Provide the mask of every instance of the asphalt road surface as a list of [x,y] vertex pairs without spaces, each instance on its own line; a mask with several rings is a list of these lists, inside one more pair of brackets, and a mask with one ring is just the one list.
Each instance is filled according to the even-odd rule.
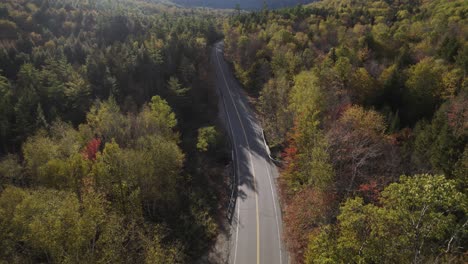
[[231,201],[232,208],[231,231],[229,263],[236,264],[265,264],[288,263],[288,258],[282,240],[282,220],[276,188],[276,180],[278,173],[276,166],[270,161],[267,149],[262,134],[262,129],[253,112],[242,89],[224,59],[223,52],[223,43],[219,42],[214,46],[211,56],[211,62],[214,66],[216,74],[216,84],[220,97],[220,106],[225,123],[230,136],[233,147],[234,168],[236,172],[235,185]]

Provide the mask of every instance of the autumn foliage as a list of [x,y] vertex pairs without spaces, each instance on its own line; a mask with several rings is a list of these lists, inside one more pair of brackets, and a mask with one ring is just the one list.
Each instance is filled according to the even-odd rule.
[[[272,145],[283,150],[283,160],[279,188],[284,207],[285,239],[294,263],[396,263],[455,262],[461,251],[448,254],[452,259],[442,259],[442,253],[429,245],[427,241],[418,246],[405,244],[407,237],[396,238],[397,231],[404,225],[400,219],[390,219],[404,210],[392,208],[388,213],[382,214],[384,190],[402,175],[439,174],[456,181],[460,189],[466,190],[468,126],[467,75],[468,69],[467,20],[466,16],[459,16],[466,8],[466,0],[408,1],[324,0],[308,5],[288,9],[233,16],[224,26],[227,57],[232,60],[236,74],[247,89],[259,90],[258,107],[267,136],[274,139]],[[366,208],[367,212],[337,210],[335,203],[347,203],[349,208]],[[453,237],[445,248],[450,248],[458,236],[456,227],[450,226]],[[376,221],[364,222],[372,218],[381,220],[382,227],[388,228],[389,233],[380,234],[384,229],[376,226]],[[368,234],[372,227],[373,236],[378,237],[374,246],[363,235]],[[459,214],[456,221],[466,229],[466,215]],[[431,231],[431,235],[438,235],[437,243],[444,244],[441,233]],[[302,258],[306,243],[309,250],[308,258]],[[429,177],[426,182],[436,182],[436,178]],[[408,257],[415,252],[425,256]],[[345,233],[338,229],[349,228]],[[358,243],[354,238],[363,237]],[[389,245],[381,244],[388,239]]]
[[333,209],[337,207],[337,203],[336,196],[332,193],[319,191],[313,188],[306,188],[295,195],[287,205],[285,211],[284,220],[287,224],[285,227],[285,238],[293,260],[302,260],[305,249],[309,240],[309,234],[321,225],[330,221],[334,214]]
[[95,138],[88,142],[82,153],[83,157],[88,160],[94,161],[96,159],[96,155],[100,148],[101,144],[101,140],[97,138]]
[[339,192],[343,195],[353,193],[362,184],[368,184],[374,181],[385,182],[393,181],[395,176],[398,176],[399,157],[395,153],[396,149],[391,138],[385,134],[386,124],[382,115],[372,110],[367,110],[358,106],[353,106],[344,112],[340,119],[332,125],[327,134],[330,144],[330,150],[333,163],[337,173],[336,182],[336,186]]
[[365,198],[367,202],[377,202],[381,191],[379,188],[377,181],[373,180],[371,180],[370,183],[361,184],[358,189],[358,191],[361,195],[364,199]]

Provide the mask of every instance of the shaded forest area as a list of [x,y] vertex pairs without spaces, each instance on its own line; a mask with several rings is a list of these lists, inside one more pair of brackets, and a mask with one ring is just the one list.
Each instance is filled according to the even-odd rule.
[[217,102],[211,81],[208,58],[209,45],[222,36],[216,28],[218,13],[178,8],[169,4],[138,1],[6,0],[0,4],[0,190],[0,262],[23,263],[182,263],[195,261],[209,248],[218,232],[218,215],[225,188],[221,174],[226,162],[222,132],[216,129]]
[[256,100],[256,106],[271,146],[283,163],[279,186],[282,194],[286,243],[295,263],[466,263],[467,238],[468,106],[468,20],[468,6],[464,0],[407,1],[325,0],[308,6],[236,15],[224,24],[226,55],[231,62],[239,80]]

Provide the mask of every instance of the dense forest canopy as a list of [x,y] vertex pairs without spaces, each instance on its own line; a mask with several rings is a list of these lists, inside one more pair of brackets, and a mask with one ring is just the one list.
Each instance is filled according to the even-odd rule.
[[209,45],[221,37],[217,29],[217,18],[220,13],[183,9],[171,3],[127,0],[111,1],[33,0],[9,0],[0,2],[0,248],[0,262],[31,263],[182,263],[195,261],[209,248],[218,231],[218,210],[225,187],[219,171],[224,165],[223,143],[214,126],[217,108],[210,78],[208,58]]
[[257,108],[270,143],[283,163],[280,181],[283,203],[286,241],[293,261],[299,263],[466,263],[467,228],[468,116],[468,5],[464,0],[408,1],[349,1],[325,0],[307,6],[237,15],[224,24],[226,55],[231,61],[238,78],[255,100]]
[[[178,9],[162,9],[158,5],[121,1],[107,5],[107,1],[82,2],[70,1],[13,1],[2,4],[2,18],[0,22],[2,29],[2,49],[0,55],[2,75],[7,78],[3,81],[4,98],[11,106],[4,105],[7,112],[3,113],[2,139],[15,139],[2,143],[2,151],[12,150],[40,126],[36,119],[40,117],[45,125],[58,118],[76,125],[82,122],[89,107],[96,98],[104,100],[111,96],[121,105],[125,105],[124,111],[132,110],[149,101],[152,95],[159,94],[171,101],[184,99],[168,88],[168,82],[171,76],[183,86],[196,86],[200,77],[207,74],[205,67],[200,67],[207,59],[204,55],[207,45],[218,38],[215,28],[214,18],[207,14],[203,18],[193,12],[178,16],[169,14],[176,12],[186,12]],[[146,14],[152,9],[159,10],[156,14]]]
[[[226,165],[229,155],[223,132],[217,124],[217,102],[209,56],[212,45],[224,37],[226,58],[230,61],[237,78],[251,98],[275,158],[281,163],[280,189],[284,224],[284,236],[293,263],[466,263],[468,239],[467,199],[468,151],[468,6],[465,0],[408,1],[330,0],[280,9],[275,8],[306,3],[302,1],[66,0],[2,0],[0,9],[0,263],[195,263],[212,247],[222,223],[220,219],[227,201]],[[254,12],[236,12],[185,6],[200,6],[259,10]]]

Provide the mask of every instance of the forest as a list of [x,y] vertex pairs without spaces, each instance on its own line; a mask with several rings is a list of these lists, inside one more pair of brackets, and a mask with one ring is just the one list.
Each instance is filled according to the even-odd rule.
[[225,183],[220,173],[226,163],[224,141],[216,123],[217,107],[208,65],[209,46],[221,37],[216,18],[222,13],[183,9],[172,4],[128,0],[110,1],[36,0],[9,0],[0,2],[0,263],[190,263],[200,258],[210,247],[219,230],[219,209],[224,202]]
[[269,8],[282,8],[301,4],[305,4],[315,1],[313,0],[172,0],[173,3],[179,4],[183,6],[202,7],[216,8],[229,9],[233,9],[238,8],[246,10],[260,10],[266,6]]
[[408,1],[324,0],[306,6],[237,14],[224,22],[226,53],[238,78],[252,98],[275,157],[282,161],[280,182],[285,240],[293,263],[466,263],[467,228],[468,122],[468,4],[462,0]]
[[[213,44],[224,39],[225,56],[249,96],[263,127],[273,157],[280,166],[279,188],[285,240],[291,263],[467,263],[468,227],[468,147],[468,6],[465,0],[325,0],[308,4],[304,1],[238,1],[237,11],[183,7],[197,5],[219,8],[236,8],[236,1],[132,0],[3,0],[0,4],[0,263],[199,263],[214,244],[223,227],[224,213],[231,192],[225,173],[231,154],[225,133],[218,121],[218,106],[209,53]],[[300,3],[304,5],[275,9]]]

